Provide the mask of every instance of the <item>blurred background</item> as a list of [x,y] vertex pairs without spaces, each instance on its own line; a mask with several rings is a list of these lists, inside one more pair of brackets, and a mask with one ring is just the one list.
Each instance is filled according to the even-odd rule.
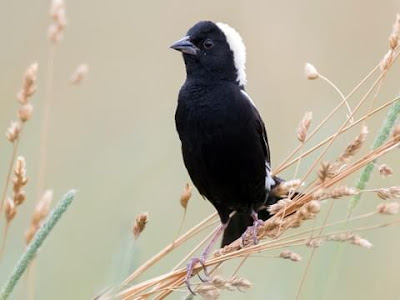
[[[20,89],[23,71],[35,60],[39,63],[38,90],[32,101],[35,108],[33,118],[25,127],[18,154],[25,156],[30,180],[27,186],[28,197],[11,226],[5,254],[0,266],[0,282],[4,282],[25,247],[23,234],[28,226],[38,193],[39,152],[41,147],[47,147],[45,187],[54,190],[56,202],[70,187],[78,190],[77,198],[70,209],[44,244],[36,261],[35,274],[35,299],[90,299],[103,289],[120,280],[129,270],[126,256],[136,267],[176,237],[183,213],[178,197],[189,178],[182,162],[179,142],[174,125],[174,113],[178,91],[185,78],[183,61],[178,53],[169,49],[170,44],[181,37],[197,21],[207,19],[228,23],[239,31],[247,47],[247,90],[257,105],[268,127],[273,166],[277,166],[297,144],[296,128],[305,111],[313,111],[315,125],[340,101],[333,89],[320,80],[307,82],[303,73],[304,62],[312,62],[322,74],[335,81],[346,95],[380,60],[388,49],[387,40],[400,5],[397,0],[375,1],[314,1],[133,1],[66,1],[67,25],[64,38],[55,51],[53,88],[48,145],[39,145],[49,52],[48,30],[50,1],[30,1],[14,0],[0,3],[0,34],[2,42],[0,60],[0,130],[5,131],[17,110],[16,93]],[[370,250],[350,246],[326,245],[316,252],[300,299],[398,299],[399,242],[400,227],[391,227],[364,234],[375,246]],[[296,263],[276,259],[260,258],[250,259],[238,274],[255,285],[246,295],[239,292],[223,294],[223,299],[294,299],[311,250],[305,247],[296,249],[303,257],[303,261]],[[189,228],[213,212],[211,205],[194,192],[184,228]],[[379,103],[392,99],[399,91],[399,66],[397,62],[389,75],[378,98]],[[142,279],[168,271],[197,241],[193,241],[155,266]],[[381,160],[394,168],[396,175],[383,181],[375,174],[370,187],[399,184],[398,151]],[[139,240],[132,246],[132,226],[135,216],[142,211],[149,211],[151,221]],[[3,187],[12,146],[4,137],[0,142],[0,182]],[[79,86],[71,86],[68,81],[76,66],[83,62],[89,65],[89,77]],[[346,111],[342,108],[331,123],[317,135],[312,144],[333,131],[345,119]],[[328,154],[327,159],[336,157],[357,132],[358,128],[340,141]],[[372,210],[380,201],[370,194],[357,209],[357,214]],[[339,220],[346,217],[347,202],[343,200],[337,204],[330,220]],[[27,280],[22,279],[12,299],[27,299]],[[369,121],[371,141],[385,114],[381,113]],[[234,261],[224,269],[227,277],[240,261]],[[299,174],[303,174],[312,157],[300,165]],[[284,172],[287,178],[293,176],[294,169]],[[175,293],[169,298],[180,299],[182,293]],[[349,102],[354,108],[358,96]]]

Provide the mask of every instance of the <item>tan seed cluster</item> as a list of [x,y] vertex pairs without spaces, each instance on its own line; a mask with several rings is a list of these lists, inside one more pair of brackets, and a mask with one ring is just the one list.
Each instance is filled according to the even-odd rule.
[[388,166],[389,165],[383,164],[379,166],[379,171],[380,173],[383,177],[387,177],[393,175],[393,170]]
[[46,190],[43,195],[41,199],[37,204],[35,208],[32,216],[30,225],[28,229],[25,233],[25,243],[28,245],[31,241],[42,224],[45,219],[48,215],[50,210],[50,206],[53,198],[53,191],[49,190]]
[[75,70],[70,79],[70,83],[76,85],[80,84],[87,76],[89,71],[89,68],[87,64],[83,63],[84,64],[80,64]]
[[223,290],[233,291],[237,290],[243,292],[251,288],[252,286],[251,282],[246,279],[237,277],[233,277],[227,280],[219,276],[215,276],[208,282],[200,285],[196,291],[199,295],[205,299],[210,300],[219,299],[220,295]]
[[378,189],[377,192],[378,197],[379,197],[384,200],[396,198],[400,198],[400,186],[392,186],[394,187],[384,188]]
[[341,155],[335,162],[332,167],[336,170],[338,170],[348,162],[352,157],[356,155],[361,148],[363,144],[364,143],[368,133],[368,129],[366,126],[362,126],[360,134],[346,147],[344,151]]
[[332,189],[331,190],[321,189],[317,191],[313,194],[313,198],[317,200],[332,199],[336,199],[347,196],[352,196],[358,193],[356,189],[350,187],[344,186],[340,186]]
[[17,212],[16,206],[13,200],[9,197],[7,197],[5,204],[5,212],[6,222],[9,223],[13,220]]
[[391,49],[390,48],[386,54],[385,54],[380,63],[380,70],[383,71],[387,70],[392,63],[393,61],[394,55],[394,51]]
[[349,232],[343,232],[345,233],[333,234],[332,234],[326,237],[319,238],[315,238],[311,239],[306,242],[306,246],[314,248],[316,248],[320,247],[323,242],[328,241],[345,242],[349,242],[352,244],[360,246],[368,249],[373,247],[372,243],[356,234]]
[[23,76],[23,82],[21,90],[18,92],[17,97],[20,104],[23,105],[28,104],[30,99],[32,96],[36,91],[37,74],[38,70],[38,64],[36,63],[32,63],[26,70]]
[[336,174],[333,169],[332,165],[328,162],[322,162],[319,169],[317,173],[319,181],[321,182],[325,182],[326,180],[331,178],[335,176]]
[[25,190],[24,192],[23,188],[26,184],[28,180],[26,176],[26,164],[25,159],[21,156],[17,158],[17,159],[14,170],[14,178],[12,179],[13,187],[13,200],[16,206],[20,205],[25,201],[26,197]]
[[281,183],[274,188],[271,192],[275,195],[281,197],[285,197],[289,195],[299,188],[301,186],[302,182],[301,180],[297,179],[292,179],[294,180],[289,180]]
[[318,78],[319,78],[319,74],[315,67],[311,64],[310,63],[306,63],[305,66],[304,71],[306,78],[310,80],[314,80]]
[[140,235],[145,228],[145,227],[148,222],[149,218],[149,214],[146,212],[142,213],[140,213],[136,218],[133,228],[133,232],[134,236],[135,239],[139,238]]
[[298,210],[296,212],[293,216],[293,218],[291,221],[291,227],[295,228],[300,226],[305,220],[309,220],[315,218],[316,214],[320,212],[320,205],[319,201],[315,200],[313,200],[305,204]]
[[6,138],[12,143],[18,138],[21,131],[21,126],[19,122],[13,121],[12,121],[6,132]]
[[303,258],[300,255],[290,250],[285,250],[280,253],[280,257],[284,259],[288,259],[296,262],[301,260]]
[[369,241],[366,239],[359,237],[361,236],[355,235],[350,241],[352,244],[365,248],[369,249],[373,247],[373,244]]
[[17,94],[17,98],[20,105],[19,109],[17,114],[19,121],[12,121],[6,132],[6,136],[8,140],[12,143],[18,139],[20,135],[22,128],[21,124],[27,121],[31,118],[32,114],[33,108],[32,104],[30,103],[30,99],[36,90],[37,75],[38,69],[38,64],[33,62],[26,70],[23,76],[23,81],[21,89]]
[[349,242],[352,244],[360,246],[368,249],[373,247],[372,243],[371,243],[367,240],[361,237],[357,234],[351,233],[340,233],[342,234],[337,234],[331,235],[326,238],[326,240],[330,241]]
[[398,13],[396,16],[396,20],[393,26],[392,31],[389,37],[389,49],[388,51],[383,58],[380,63],[380,67],[381,71],[383,71],[387,70],[392,63],[395,55],[395,49],[398,47],[400,38],[400,16]]
[[392,137],[395,141],[400,142],[400,123],[397,123],[394,127],[394,128],[392,132]]
[[191,197],[192,193],[192,188],[189,183],[186,183],[185,187],[181,195],[180,199],[180,203],[183,208],[186,209],[189,201]]
[[52,17],[52,22],[49,27],[48,32],[48,36],[51,42],[55,44],[59,43],[61,41],[66,24],[65,8],[65,4],[63,0],[53,0],[51,4],[50,13],[51,19]]
[[394,215],[398,213],[400,204],[397,202],[390,202],[388,203],[382,203],[377,206],[377,209],[378,213],[383,214],[390,215]]
[[389,41],[389,46],[391,50],[393,50],[398,46],[400,38],[400,15],[399,12],[396,16],[396,20],[393,26],[391,36],[390,34]]
[[285,207],[287,207],[291,202],[292,204],[292,200],[288,198],[285,198],[278,201],[278,202],[274,204],[269,206],[267,210],[268,210],[269,213],[273,215],[277,213],[279,211]]
[[[313,200],[306,203],[299,209],[294,213],[284,218],[271,218],[265,221],[263,225],[259,227],[259,230],[256,237],[262,237],[267,236],[272,238],[277,236],[281,232],[289,228],[296,228],[300,226],[304,221],[309,220],[315,218],[316,214],[320,212],[320,205],[319,201]],[[227,253],[243,248],[243,246],[251,244],[253,240],[252,235],[248,235],[239,243],[235,242],[220,249],[213,252],[213,257],[218,257]]]
[[9,222],[14,218],[17,212],[17,207],[21,205],[25,201],[26,197],[26,193],[23,189],[26,184],[28,180],[26,176],[26,163],[24,158],[20,156],[17,158],[14,169],[14,175],[12,179],[13,188],[12,197],[7,197],[5,204],[5,213],[6,221]]
[[312,248],[316,248],[320,247],[323,241],[322,239],[318,238],[312,238],[307,241],[305,245],[308,247]]
[[304,116],[299,125],[297,129],[297,137],[300,142],[303,143],[305,142],[309,128],[311,123],[312,117],[312,112],[307,112]]
[[37,75],[38,69],[38,64],[33,62],[26,70],[23,76],[23,81],[21,89],[17,94],[17,98],[20,105],[19,109],[17,114],[19,121],[12,121],[6,132],[6,138],[12,143],[18,139],[22,129],[21,123],[28,121],[32,115],[33,107],[31,103],[30,104],[30,99],[36,90]]

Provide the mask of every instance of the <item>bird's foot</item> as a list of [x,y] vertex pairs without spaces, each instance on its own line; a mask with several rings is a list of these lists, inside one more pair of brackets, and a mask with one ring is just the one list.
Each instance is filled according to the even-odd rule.
[[242,246],[246,245],[245,244],[246,237],[250,234],[252,235],[254,245],[258,244],[259,241],[257,236],[258,230],[259,227],[264,225],[264,221],[260,219],[258,219],[258,217],[257,213],[253,212],[251,215],[254,221],[252,226],[248,227],[244,233],[243,233],[241,238],[242,240]]
[[254,245],[258,244],[259,241],[257,236],[258,230],[259,227],[264,225],[264,221],[260,219],[258,219],[253,222],[252,231],[253,241]]
[[201,256],[199,257],[192,258],[187,265],[187,272],[185,282],[188,289],[193,295],[195,294],[190,284],[190,279],[197,264],[200,264],[203,268],[204,273],[206,277],[207,278],[202,278],[197,271],[197,274],[202,282],[208,282],[210,277],[209,273],[205,265],[205,262],[211,251],[214,245],[220,236],[224,231],[228,224],[229,223],[222,223],[215,231],[214,235],[210,241],[208,245]]
[[194,295],[195,295],[195,293],[191,287],[190,280],[196,265],[199,263],[203,268],[204,273],[206,276],[206,278],[201,277],[198,272],[197,274],[199,278],[202,282],[208,282],[209,280],[209,274],[205,265],[205,258],[206,257],[202,256],[200,257],[196,257],[191,259],[190,261],[187,265],[187,271],[186,276],[185,283],[189,291]]

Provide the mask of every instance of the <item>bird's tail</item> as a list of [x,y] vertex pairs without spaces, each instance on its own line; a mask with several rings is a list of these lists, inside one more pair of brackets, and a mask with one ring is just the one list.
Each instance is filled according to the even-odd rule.
[[[248,214],[240,213],[235,213],[232,217],[227,227],[224,232],[222,240],[221,247],[223,247],[231,243],[237,239],[241,237],[241,235],[245,232],[248,227],[253,225],[253,221],[252,217]],[[269,193],[266,203],[267,207],[275,203],[284,198],[285,197],[278,196],[273,193]],[[271,217],[271,214],[265,209],[261,209],[263,210],[258,211],[258,218],[265,221]],[[271,187],[271,191],[272,190],[281,184],[284,180],[278,177],[274,177],[275,185]],[[298,193],[295,193],[294,196],[298,196]]]

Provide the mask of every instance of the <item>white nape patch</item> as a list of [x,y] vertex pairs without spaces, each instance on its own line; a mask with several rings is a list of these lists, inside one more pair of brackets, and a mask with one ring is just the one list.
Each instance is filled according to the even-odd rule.
[[242,39],[239,33],[235,29],[224,23],[219,22],[215,24],[219,27],[219,28],[225,35],[226,39],[233,54],[234,60],[234,64],[238,74],[237,80],[240,86],[245,86],[246,82],[245,64],[246,60],[246,49]]
[[254,107],[256,107],[254,102],[248,94],[243,90],[241,90],[241,92],[249,101]]

